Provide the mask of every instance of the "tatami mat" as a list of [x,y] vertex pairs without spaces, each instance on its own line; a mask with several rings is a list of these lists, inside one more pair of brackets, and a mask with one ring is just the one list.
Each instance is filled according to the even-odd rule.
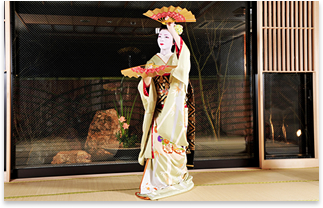
[[[272,170],[250,169],[234,170],[230,169],[224,170],[196,170],[190,171],[196,186],[189,192],[159,200],[161,201],[319,201],[319,168],[304,168],[302,169],[290,169]],[[50,178],[34,179],[30,180],[26,179],[15,180],[9,183],[4,183],[4,200],[7,201],[142,201],[133,194],[139,190],[139,186],[141,179],[142,173],[126,175],[88,176],[64,179]]]

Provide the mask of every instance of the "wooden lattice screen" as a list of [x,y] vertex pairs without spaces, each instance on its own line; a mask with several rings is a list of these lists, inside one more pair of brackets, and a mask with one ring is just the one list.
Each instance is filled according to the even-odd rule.
[[261,6],[263,11],[262,24],[263,58],[263,72],[314,72],[313,48],[313,30],[314,26],[313,21],[313,1],[264,1]]

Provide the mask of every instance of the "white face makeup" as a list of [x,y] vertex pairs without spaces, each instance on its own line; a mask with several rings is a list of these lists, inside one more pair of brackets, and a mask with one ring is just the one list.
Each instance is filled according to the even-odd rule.
[[165,29],[164,29],[160,31],[158,35],[157,41],[159,46],[161,50],[171,50],[171,48],[173,44],[173,38],[169,31]]

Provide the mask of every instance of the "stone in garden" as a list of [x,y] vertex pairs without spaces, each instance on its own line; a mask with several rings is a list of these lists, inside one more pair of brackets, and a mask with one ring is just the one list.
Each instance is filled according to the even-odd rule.
[[54,156],[53,161],[50,163],[53,164],[63,164],[82,163],[90,163],[91,161],[91,155],[86,152],[82,150],[74,150],[70,151],[62,151],[56,154],[58,155]]
[[117,139],[116,134],[120,131],[120,127],[116,110],[114,109],[105,110],[97,111],[90,125],[87,138],[85,145],[85,150],[91,154],[93,161],[104,160],[108,160],[114,156],[119,146],[119,142]]
[[70,138],[55,136],[50,136],[43,138],[36,138],[31,141],[33,142],[18,142],[16,145],[16,149],[17,165],[32,165],[49,164],[52,162],[53,158],[57,153],[62,151],[79,150],[83,149],[80,142],[79,142],[78,138]]

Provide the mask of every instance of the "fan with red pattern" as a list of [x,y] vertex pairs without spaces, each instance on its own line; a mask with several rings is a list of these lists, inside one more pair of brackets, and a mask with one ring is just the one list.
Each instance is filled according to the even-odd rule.
[[169,22],[196,22],[195,16],[189,11],[186,8],[182,9],[181,7],[177,6],[178,7],[171,6],[169,7],[167,7],[157,8],[152,11],[153,10],[148,10],[144,15],[159,22],[163,24],[167,24]]
[[165,65],[158,65],[149,64],[145,65],[142,65],[126,69],[120,71],[125,76],[138,78],[139,77],[145,78],[148,77],[154,77],[158,75],[162,75],[166,73],[170,73],[172,69],[173,69],[177,66]]

